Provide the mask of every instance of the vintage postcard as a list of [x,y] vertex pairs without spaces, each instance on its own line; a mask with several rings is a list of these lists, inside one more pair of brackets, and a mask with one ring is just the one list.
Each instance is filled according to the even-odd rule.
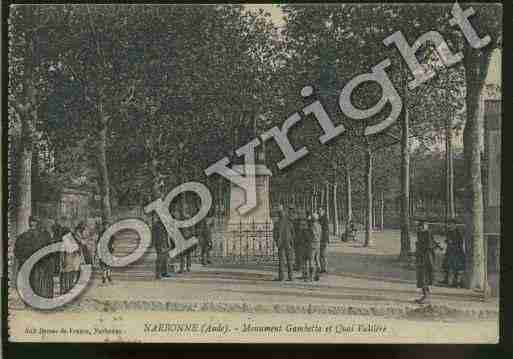
[[8,339],[12,342],[95,342],[186,343],[192,342],[305,343],[497,343],[499,339],[499,290],[500,216],[502,5],[498,3],[455,4],[293,4],[143,5],[13,5],[9,7],[8,184]]

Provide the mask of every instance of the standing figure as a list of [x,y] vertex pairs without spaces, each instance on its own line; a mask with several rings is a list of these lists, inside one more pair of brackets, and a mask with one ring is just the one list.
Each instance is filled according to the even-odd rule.
[[[14,254],[18,262],[20,267],[35,253],[42,248],[54,242],[49,232],[43,227],[38,218],[31,216],[29,219],[29,230],[20,234],[16,241],[14,249]],[[42,297],[49,298],[53,298],[53,275],[55,272],[55,256],[49,255],[36,262],[30,274],[29,283],[34,293]]]
[[286,262],[288,275],[288,281],[293,281],[292,264],[292,244],[294,233],[292,224],[289,218],[283,205],[280,205],[278,222],[275,228],[274,240],[278,249],[279,261],[279,271],[277,281],[284,281],[285,262]]
[[64,235],[62,239],[61,265],[60,286],[60,291],[63,295],[73,288],[79,277],[80,269],[80,265],[86,262],[85,261],[83,251],[82,239],[86,237],[86,225],[84,222],[80,222],[75,228],[75,230]]
[[[178,273],[190,272],[191,266],[192,254],[196,247],[197,246],[193,246],[180,254],[180,268]],[[184,237],[186,241],[191,239],[190,238],[194,236],[192,229],[189,227],[187,228],[183,228],[182,231]],[[183,219],[187,219],[191,218],[187,209],[183,210]]]
[[214,219],[211,215],[202,222],[201,229],[201,235],[199,241],[200,246],[201,250],[201,261],[202,265],[211,264],[210,257],[210,251],[212,248],[212,235],[214,224]]
[[[111,268],[106,263],[102,261],[99,255],[98,248],[98,244],[97,247],[96,253],[98,260],[97,260],[102,273],[102,284],[106,284],[106,282],[112,283],[111,272]],[[105,219],[99,226],[97,233],[98,233],[97,244],[101,239],[103,234],[109,226],[109,222]],[[108,244],[109,253],[113,253],[113,240],[111,239]]]
[[169,252],[172,248],[171,242],[166,231],[165,227],[160,218],[157,218],[152,227],[152,241],[155,248],[157,254],[155,270],[155,278],[158,279],[169,277],[168,270],[168,264]]
[[321,226],[319,222],[319,217],[317,213],[312,214],[312,220],[309,226],[309,240],[307,246],[307,252],[308,280],[311,281],[313,280],[318,281],[319,279],[320,265],[319,259],[320,253],[320,246],[322,234],[322,230]]
[[326,211],[323,209],[320,210],[320,217],[319,221],[321,228],[320,253],[319,251],[320,273],[327,273],[327,259],[326,255],[327,249],[329,242],[329,225]]
[[302,247],[302,272],[304,281],[308,281],[309,277],[309,268],[311,264],[312,250],[312,242],[313,234],[311,225],[307,217],[302,217],[299,222],[298,229]]
[[293,221],[293,225],[295,230],[294,233],[294,252],[295,256],[294,271],[303,271],[304,267],[305,257],[304,249],[305,245],[305,231],[303,227],[303,223],[304,219],[299,214]]
[[57,218],[53,226],[52,227],[53,234],[55,239],[58,239],[58,241],[61,241],[63,236],[70,232],[69,228],[65,226],[67,219],[66,217],[59,217],[61,218]]
[[423,220],[419,220],[418,223],[416,250],[416,265],[417,287],[418,288],[422,289],[422,296],[415,301],[420,304],[429,301],[430,295],[430,287],[433,281],[434,266],[435,260],[435,253],[436,243],[431,232],[429,231],[427,223]]
[[[61,242],[63,237],[68,233],[70,232],[70,229],[64,224],[67,222],[67,218],[63,216],[61,217],[57,217],[52,227],[53,238],[54,242]],[[56,256],[55,265],[55,270],[58,275],[60,272],[60,266],[59,255]]]
[[456,287],[460,286],[459,276],[459,272],[465,270],[465,259],[464,242],[461,234],[457,229],[455,220],[451,220],[446,234],[446,242],[447,244],[442,266],[445,273],[444,280],[440,283],[449,285],[449,278],[450,274],[453,274],[452,286]]
[[342,241],[356,241],[357,237],[357,231],[356,226],[352,220],[349,220],[346,226],[345,232],[342,237]]

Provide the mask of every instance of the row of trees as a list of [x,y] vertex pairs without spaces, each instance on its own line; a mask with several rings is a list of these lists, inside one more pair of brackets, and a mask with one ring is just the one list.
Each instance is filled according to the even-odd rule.
[[[385,180],[392,178],[386,172],[397,174],[395,156],[382,156],[383,161],[373,161],[379,152],[391,145],[399,144],[400,154],[402,211],[401,256],[406,257],[410,250],[409,227],[410,164],[411,144],[430,147],[427,141],[442,137],[447,138],[447,182],[448,216],[454,216],[454,194],[452,155],[453,130],[463,128],[466,211],[468,215],[466,240],[472,253],[468,265],[469,270],[468,287],[484,289],[485,283],[483,223],[483,211],[480,146],[481,126],[479,119],[482,93],[491,55],[496,48],[501,48],[501,6],[474,5],[475,16],[472,20],[480,36],[490,35],[492,42],[482,49],[473,49],[458,30],[450,24],[451,6],[406,5],[349,5],[304,6],[284,6],[287,16],[286,43],[291,55],[289,68],[296,74],[304,74],[303,78],[291,76],[292,80],[303,82],[307,78],[317,83],[324,95],[325,102],[337,103],[337,94],[330,91],[333,84],[323,80],[323,73],[327,69],[329,79],[339,84],[339,88],[356,74],[367,72],[370,67],[387,56],[395,66],[386,69],[400,93],[403,101],[403,113],[396,126],[375,136],[362,136],[362,127],[366,125],[342,118],[340,112],[333,112],[331,117],[343,122],[351,136],[341,139],[339,144],[335,143],[330,159],[343,163],[350,170],[346,172],[346,182],[358,167],[363,168],[366,197],[366,244],[371,243],[373,167],[377,162],[385,167],[376,173],[382,173]],[[465,59],[461,64],[448,69],[443,66],[433,45],[422,46],[417,53],[418,60],[437,71],[437,76],[413,91],[406,87],[412,76],[395,49],[384,46],[382,40],[396,31],[401,31],[411,45],[421,34],[434,29],[441,33],[454,53],[462,51]],[[368,109],[380,97],[375,88],[362,86],[354,96],[355,106]]]
[[250,135],[246,129],[253,123],[256,108],[264,114],[269,110],[272,93],[269,88],[276,49],[270,21],[261,13],[247,13],[239,6],[214,6],[210,7],[82,5],[48,6],[19,6],[11,8],[11,100],[13,119],[13,138],[23,139],[12,148],[19,156],[17,160],[18,180],[12,182],[17,186],[17,220],[18,232],[25,230],[30,209],[30,172],[35,133],[42,133],[55,157],[56,171],[51,180],[63,182],[82,176],[95,183],[102,200],[102,217],[111,217],[112,196],[143,202],[162,185],[173,186],[188,176],[197,175],[220,154],[237,147]]
[[[162,191],[190,179],[210,182],[212,188],[220,188],[219,177],[205,178],[202,170],[222,156],[229,155],[258,132],[282,123],[284,119],[307,104],[299,94],[304,85],[312,85],[333,121],[345,125],[347,132],[327,144],[319,145],[319,129],[315,121],[302,121],[290,131],[291,144],[308,146],[310,157],[282,171],[273,168],[273,185],[286,195],[299,192],[318,195],[327,182],[345,189],[347,220],[352,216],[351,196],[356,193],[364,194],[366,209],[366,245],[372,244],[372,201],[376,192],[399,192],[402,199],[401,257],[406,257],[410,250],[410,156],[413,151],[431,148],[430,143],[441,136],[451,139],[453,130],[463,128],[467,210],[470,216],[468,239],[472,246],[471,287],[483,288],[482,194],[480,172],[478,106],[492,50],[500,45],[500,7],[475,4],[478,31],[492,36],[492,44],[477,51],[468,46],[460,32],[449,25],[450,6],[369,5],[347,4],[315,6],[282,6],[287,26],[278,30],[265,12],[249,12],[237,5],[200,6],[72,5],[17,6],[11,8],[9,102],[13,167],[17,170],[12,180],[18,234],[26,229],[31,207],[32,162],[36,144],[45,143],[55,162],[55,170],[46,173],[47,181],[59,184],[81,177],[94,184],[100,196],[103,218],[112,217],[112,202],[144,203]],[[403,99],[403,111],[398,122],[380,134],[364,136],[364,127],[370,124],[345,118],[338,109],[338,91],[355,75],[366,72],[386,56],[394,64],[386,70]],[[417,54],[420,60],[437,71],[438,76],[414,90],[407,89],[411,74],[396,49],[383,45],[383,39],[400,29],[411,44],[419,36],[434,27],[444,36],[453,52],[464,51],[464,62],[449,69],[443,66],[432,43],[422,47]],[[380,98],[380,89],[371,83],[355,90],[354,102],[357,107],[369,108]],[[267,164],[277,163],[282,156],[276,145],[266,146]],[[454,186],[448,181],[446,192],[450,201]],[[383,120],[384,113],[369,120],[371,124]]]

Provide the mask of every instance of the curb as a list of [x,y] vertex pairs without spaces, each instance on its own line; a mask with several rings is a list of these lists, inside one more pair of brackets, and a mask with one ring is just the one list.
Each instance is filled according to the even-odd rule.
[[[59,312],[106,312],[155,311],[188,312],[213,312],[283,314],[340,315],[376,316],[418,320],[446,320],[450,319],[469,320],[498,319],[499,315],[499,310],[470,308],[464,309],[442,304],[411,305],[407,304],[356,305],[332,304],[321,305],[303,304],[299,305],[293,304],[254,303],[238,302],[183,302],[131,300],[100,300],[85,298],[55,310]],[[19,299],[15,303],[11,303],[10,308],[19,310],[28,309]]]

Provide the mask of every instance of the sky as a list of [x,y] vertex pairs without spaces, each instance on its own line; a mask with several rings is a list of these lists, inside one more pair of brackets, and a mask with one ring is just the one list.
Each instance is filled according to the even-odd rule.
[[283,13],[279,6],[274,4],[246,4],[245,7],[251,10],[255,10],[262,9],[270,13],[272,21],[278,26],[283,26],[285,23],[283,19]]

